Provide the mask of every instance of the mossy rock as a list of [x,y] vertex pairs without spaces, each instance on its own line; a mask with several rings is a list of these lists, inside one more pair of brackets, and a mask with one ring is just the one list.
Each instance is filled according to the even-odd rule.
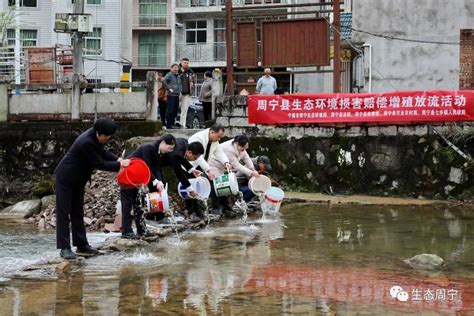
[[53,175],[46,175],[42,177],[41,177],[36,185],[33,190],[33,194],[36,196],[41,197],[54,194],[55,178]]

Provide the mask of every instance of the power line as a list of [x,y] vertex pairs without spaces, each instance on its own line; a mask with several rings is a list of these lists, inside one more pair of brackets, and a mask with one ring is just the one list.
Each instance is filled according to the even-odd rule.
[[341,29],[345,29],[346,30],[350,29],[355,32],[361,33],[390,40],[395,40],[409,42],[420,43],[429,44],[450,45],[457,45],[461,44],[458,42],[450,42],[438,41],[420,40],[416,39],[404,38],[394,36],[379,34],[363,30],[341,26]]

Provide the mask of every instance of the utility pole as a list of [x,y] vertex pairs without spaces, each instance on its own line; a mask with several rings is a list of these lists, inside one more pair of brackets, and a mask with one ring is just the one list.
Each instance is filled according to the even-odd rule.
[[[79,120],[81,94],[80,81],[80,77],[83,73],[83,33],[76,31],[72,32],[73,46],[73,66],[72,89],[72,99],[71,116],[71,120]],[[75,0],[74,5],[73,14],[84,14],[84,0]]]
[[233,67],[233,34],[232,29],[233,31],[232,7],[232,0],[227,0],[225,8],[226,10],[226,55],[227,53],[226,62],[226,71],[227,93],[229,95],[234,95]]
[[[15,84],[18,84],[17,85],[21,83],[21,46],[20,19],[20,1],[18,0],[16,1],[15,2],[15,35],[14,58],[14,70]],[[17,88],[16,93],[19,93],[19,90]],[[6,28],[5,31],[6,33]]]
[[334,71],[333,76],[333,92],[338,94],[341,90],[341,72],[340,49],[340,5],[339,1],[333,1],[333,48],[334,46],[333,53],[333,67]]

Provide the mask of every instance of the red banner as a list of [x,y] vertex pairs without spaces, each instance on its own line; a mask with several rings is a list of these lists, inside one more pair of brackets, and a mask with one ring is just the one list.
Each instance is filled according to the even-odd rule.
[[387,93],[373,93],[307,94],[279,95],[249,95],[248,100],[248,117],[249,123],[264,124],[318,123],[379,122],[420,122],[469,121],[474,120],[474,90],[451,91],[436,90],[432,91],[399,91]]

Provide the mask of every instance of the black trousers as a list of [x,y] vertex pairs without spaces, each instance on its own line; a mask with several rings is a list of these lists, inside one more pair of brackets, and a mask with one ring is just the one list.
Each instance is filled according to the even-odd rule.
[[202,102],[203,108],[204,120],[207,121],[211,120],[212,118],[212,102]]
[[225,210],[231,210],[231,208],[228,201],[228,196],[221,197],[216,194],[213,181],[210,181],[211,187],[211,191],[210,196],[212,208],[217,209],[223,208]]
[[167,105],[167,101],[163,100],[165,99],[159,99],[158,101],[160,118],[162,123],[162,126],[166,126]]
[[175,123],[179,107],[179,96],[169,95],[167,98],[167,105],[166,122],[166,126],[167,128],[171,128]]
[[133,219],[131,213],[133,208],[135,216],[135,222],[137,229],[137,234],[142,235],[146,233],[146,228],[144,222],[143,210],[140,206],[140,202],[138,200],[138,189],[135,188],[126,190],[121,189],[120,192],[121,201],[122,223],[122,234],[133,233],[132,224]]
[[56,179],[55,187],[56,195],[56,229],[57,249],[71,248],[70,239],[70,230],[72,230],[72,234],[73,246],[79,247],[83,247],[88,245],[83,217],[84,217],[84,209],[83,211],[84,198],[85,184],[71,184],[63,183],[58,179]]

